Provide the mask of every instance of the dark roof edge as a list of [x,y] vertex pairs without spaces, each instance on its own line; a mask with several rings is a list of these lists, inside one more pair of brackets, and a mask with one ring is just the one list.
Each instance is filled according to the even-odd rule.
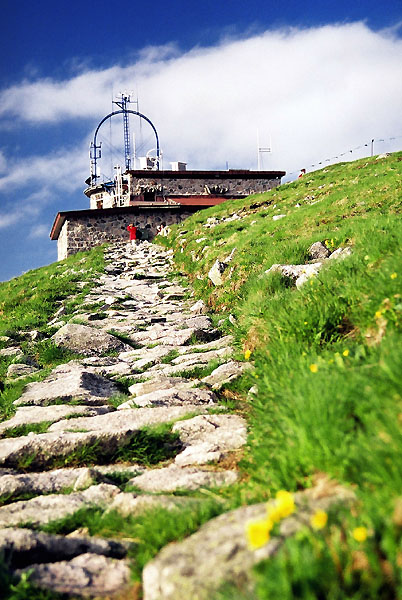
[[168,179],[181,178],[185,179],[188,178],[222,178],[226,179],[230,178],[251,179],[258,179],[262,178],[275,179],[280,178],[286,175],[286,171],[255,171],[242,169],[236,170],[237,169],[229,170],[220,171],[216,170],[187,170],[183,171],[161,170],[130,170],[131,175],[140,178],[164,178]]

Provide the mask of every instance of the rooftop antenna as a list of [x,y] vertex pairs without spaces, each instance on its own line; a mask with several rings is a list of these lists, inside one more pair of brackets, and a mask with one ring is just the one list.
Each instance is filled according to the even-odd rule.
[[[113,101],[123,112],[124,139],[124,143],[125,165],[126,171],[131,170],[131,154],[130,141],[129,120],[129,116],[128,111],[127,104],[131,103],[131,94],[127,92],[121,92],[119,96],[119,100]],[[137,102],[138,105],[138,99]]]
[[261,169],[262,160],[262,156],[260,156],[264,153],[271,153],[272,151],[272,146],[271,135],[270,138],[269,146],[260,146],[260,140],[259,131],[257,128],[257,170],[260,171]]

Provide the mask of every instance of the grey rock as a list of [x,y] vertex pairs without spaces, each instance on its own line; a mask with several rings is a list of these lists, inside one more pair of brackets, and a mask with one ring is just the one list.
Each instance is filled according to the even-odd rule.
[[321,260],[326,258],[330,255],[330,251],[328,249],[322,242],[318,241],[311,245],[308,251],[309,255],[309,258],[313,260]]
[[[109,414],[92,417],[81,417],[74,419],[74,427],[80,429],[96,434],[100,437],[105,433],[113,433],[134,432],[143,427],[176,420],[192,412],[202,412],[202,407],[191,404],[184,406],[161,407],[119,410]],[[49,432],[68,432],[72,426],[70,420],[64,420],[53,424],[49,429]]]
[[30,580],[38,586],[59,593],[84,597],[111,596],[123,591],[130,581],[130,570],[127,562],[123,560],[119,561],[101,555],[86,553],[67,561],[44,564],[33,564],[27,569],[20,570],[16,572],[19,576],[26,571],[30,572]]
[[188,420],[175,423],[172,429],[173,432],[178,432],[181,441],[186,447],[175,459],[175,465],[184,466],[196,464],[204,464],[210,461],[218,461],[222,459],[228,451],[236,450],[245,444],[247,439],[247,431],[245,419],[235,415],[216,415],[201,415]]
[[82,404],[93,405],[107,404],[107,399],[120,390],[110,381],[96,374],[89,368],[83,367],[73,361],[64,365],[58,366],[45,380],[28,384],[20,398],[13,403],[17,406],[28,405],[35,405],[44,406],[52,403],[53,400],[60,399],[67,401],[73,399],[78,399]]
[[209,386],[214,390],[219,390],[224,385],[241,376],[246,371],[252,368],[251,363],[244,363],[233,361],[231,361],[218,367],[208,376],[201,379],[201,382]]
[[207,390],[198,389],[188,390],[182,390],[175,388],[171,388],[169,389],[159,390],[135,397],[135,398],[126,402],[118,407],[118,410],[123,410],[137,406],[141,407],[154,406],[180,406],[188,404],[195,406],[213,405],[216,400],[215,394]]
[[20,569],[36,562],[44,563],[70,559],[81,554],[89,552],[119,559],[124,558],[127,553],[126,547],[117,541],[93,537],[65,537],[61,535],[52,535],[27,529],[7,528],[0,530],[0,552],[4,557],[5,562],[13,569]]
[[11,378],[18,377],[23,377],[29,375],[38,371],[38,369],[32,366],[24,364],[18,364],[14,363],[9,366],[7,370],[7,377]]
[[81,325],[69,323],[60,328],[57,333],[52,336],[53,341],[57,345],[78,353],[86,355],[95,355],[115,350],[121,352],[125,350],[127,351],[131,348],[112,335],[85,325]]
[[203,487],[218,487],[235,483],[238,477],[237,473],[233,471],[219,471],[221,472],[203,470],[195,468],[182,468],[173,464],[165,468],[149,470],[141,475],[130,480],[129,483],[147,492],[172,492],[179,489],[194,490]]
[[40,496],[29,500],[16,502],[12,504],[0,507],[0,527],[8,527],[18,525],[22,523],[29,523],[36,526],[50,522],[72,514],[82,507],[98,506],[106,508],[115,496],[120,493],[119,487],[102,483],[96,486],[92,486],[85,491],[72,493],[67,496],[61,495],[50,495]]
[[75,490],[85,489],[97,481],[96,472],[86,467],[81,468],[71,469],[66,468],[47,472],[23,474],[11,475],[3,475],[0,479],[0,496],[13,497],[23,494],[36,494],[55,493],[71,487]]
[[139,495],[127,492],[128,493],[121,493],[116,496],[108,507],[108,512],[116,510],[118,512],[123,516],[137,516],[155,507],[160,507],[169,510],[173,510],[189,504],[195,504],[196,500],[187,497],[156,495],[155,496]]
[[19,407],[13,417],[0,423],[0,434],[9,429],[17,426],[37,423],[48,422],[52,423],[72,415],[87,416],[94,416],[99,414],[103,414],[116,410],[112,407],[106,406],[93,407],[72,405],[54,405],[50,407],[34,406]]
[[176,377],[169,377],[161,375],[157,375],[148,381],[136,383],[129,387],[129,392],[134,396],[140,396],[161,390],[164,390],[172,388],[179,390],[187,389],[193,386],[193,382],[189,381],[184,378]]
[[287,216],[284,214],[280,214],[278,215],[274,215],[272,218],[273,221],[276,221],[281,219]]
[[244,593],[252,595],[254,581],[252,569],[254,565],[274,555],[283,543],[284,539],[303,527],[313,513],[318,509],[327,510],[330,506],[340,503],[350,503],[355,496],[347,490],[339,491],[335,494],[317,499],[311,494],[295,494],[295,500],[299,507],[297,520],[291,517],[283,520],[281,524],[281,536],[272,538],[266,545],[253,551],[248,547],[245,533],[248,521],[264,519],[267,513],[265,503],[242,507],[214,518],[201,527],[196,533],[179,542],[167,545],[152,561],[148,562],[143,571],[143,582],[144,600],[175,600],[179,598],[193,598],[199,600],[209,600],[214,597],[221,585],[225,582],[235,583],[242,587]]
[[172,360],[172,364],[179,365],[185,363],[188,365],[192,363],[194,364],[198,363],[199,364],[203,363],[206,364],[215,359],[222,359],[231,355],[233,351],[231,348],[225,347],[219,349],[206,351],[206,352],[187,353],[176,358]]
[[9,347],[0,350],[0,356],[15,356],[22,355],[23,353],[20,347]]
[[337,249],[330,255],[328,260],[339,259],[343,259],[351,255],[352,251],[351,247],[341,247]]
[[212,282],[214,286],[219,286],[223,285],[224,281],[222,277],[223,274],[228,265],[226,263],[216,260],[211,268],[208,273],[208,277]]
[[190,309],[192,313],[197,314],[203,314],[207,312],[207,307],[203,300],[199,300],[199,301],[192,305]]
[[[111,456],[116,452],[117,448],[129,443],[135,432],[129,429],[117,430],[80,432],[68,431],[64,433],[58,431],[53,433],[35,434],[29,434],[25,436],[0,440],[0,464],[7,468],[20,467],[29,458],[29,470],[41,469],[54,465],[55,459],[60,460],[79,449],[96,445],[97,449],[103,453],[104,457]],[[75,429],[70,421],[66,421],[66,429]],[[178,410],[185,411],[180,406],[168,410]]]

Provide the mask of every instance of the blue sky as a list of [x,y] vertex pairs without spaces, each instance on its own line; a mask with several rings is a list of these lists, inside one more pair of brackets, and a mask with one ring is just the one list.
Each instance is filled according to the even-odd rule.
[[[0,72],[0,281],[56,260],[56,242],[50,242],[48,234],[57,211],[88,207],[83,191],[89,171],[88,146],[99,120],[112,110],[112,98],[119,90],[133,90],[142,110],[158,128],[166,167],[170,160],[184,160],[193,168],[256,168],[257,131],[262,145],[272,145],[272,153],[264,156],[263,168],[285,170],[291,174],[303,167],[314,169],[320,161],[359,158],[369,151],[365,145],[374,137],[376,153],[402,149],[401,97],[402,93],[402,0],[360,0],[315,2],[252,0],[241,2],[220,0],[121,3],[77,1],[37,2],[3,0]],[[120,122],[102,130],[105,175],[119,158],[114,150],[121,147]],[[139,153],[152,146],[152,134],[132,120]]]

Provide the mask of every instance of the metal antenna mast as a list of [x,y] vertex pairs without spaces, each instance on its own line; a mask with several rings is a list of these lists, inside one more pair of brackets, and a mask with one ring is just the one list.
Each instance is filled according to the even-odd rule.
[[127,171],[131,169],[131,154],[130,141],[129,118],[127,104],[131,102],[131,96],[125,92],[121,92],[121,97],[119,101],[112,102],[122,109],[123,113],[124,137],[125,167]]

